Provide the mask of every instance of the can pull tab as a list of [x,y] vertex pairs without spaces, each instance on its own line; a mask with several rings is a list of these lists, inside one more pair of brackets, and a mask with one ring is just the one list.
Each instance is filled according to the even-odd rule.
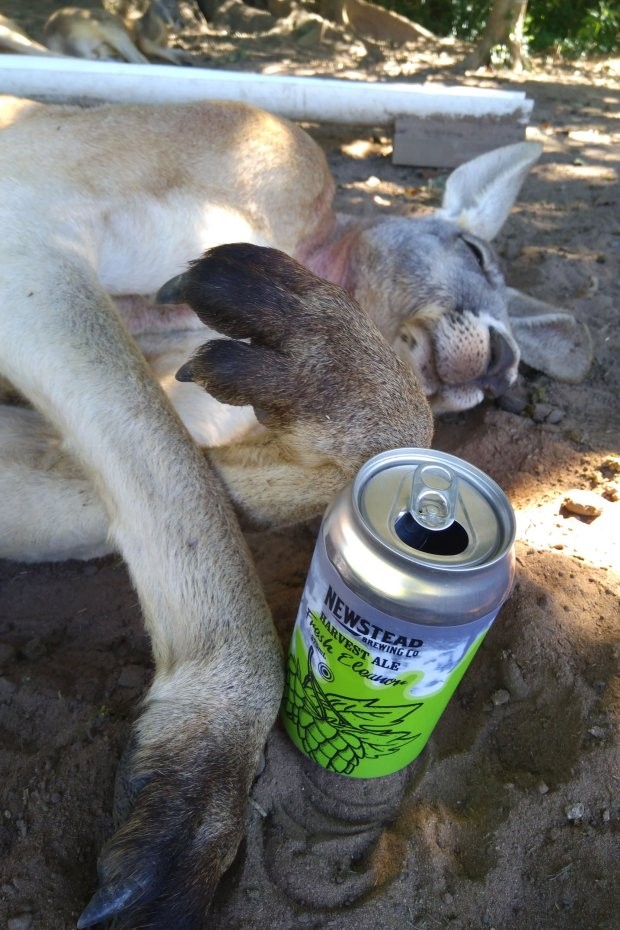
[[416,522],[427,529],[435,531],[447,529],[455,522],[455,513],[458,500],[458,483],[456,477],[450,470],[443,466],[433,464],[418,467],[414,474],[409,505],[409,512]]

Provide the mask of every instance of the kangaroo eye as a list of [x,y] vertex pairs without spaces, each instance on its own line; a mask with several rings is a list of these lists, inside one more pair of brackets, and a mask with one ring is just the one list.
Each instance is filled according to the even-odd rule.
[[463,237],[463,241],[474,256],[480,268],[484,271],[486,267],[486,256],[483,249],[474,241],[467,238]]

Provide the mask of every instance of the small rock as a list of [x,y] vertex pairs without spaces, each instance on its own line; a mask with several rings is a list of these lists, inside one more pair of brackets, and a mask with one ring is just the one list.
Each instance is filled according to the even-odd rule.
[[565,809],[566,816],[569,821],[574,821],[581,820],[584,816],[585,810],[584,803],[579,802],[572,805],[568,805]]
[[548,403],[539,402],[534,404],[530,412],[531,418],[534,422],[541,424],[558,425],[565,417],[565,411]]
[[32,913],[23,913],[10,918],[8,919],[7,926],[7,930],[29,930],[32,924],[33,918]]
[[528,392],[524,386],[517,384],[507,392],[499,397],[496,404],[504,411],[515,414],[520,414],[524,412],[529,403]]
[[607,471],[611,473],[616,475],[620,474],[620,456],[611,455],[606,457],[600,467],[601,471]]
[[603,727],[599,726],[592,726],[588,731],[595,739],[599,739],[601,740],[606,738],[607,732]]
[[611,817],[611,813],[609,809],[605,808],[602,812],[602,819],[604,823],[608,823],[610,821]]
[[603,503],[601,498],[595,493],[591,491],[580,489],[574,489],[567,492],[562,503],[562,509],[579,516],[583,516],[593,518],[600,516],[603,511]]
[[548,793],[549,792],[549,788],[547,784],[543,781],[540,781],[537,786],[537,791],[538,789],[539,794],[544,795]]
[[559,408],[555,407],[550,411],[547,417],[545,422],[549,424],[554,425],[558,424],[564,419],[565,415],[565,411]]
[[529,694],[529,688],[526,682],[521,669],[512,654],[506,654],[503,660],[501,669],[503,682],[511,697],[516,700],[524,700]]
[[547,403],[536,403],[532,409],[531,418],[534,422],[539,423],[547,422],[549,416],[554,409],[552,405]]
[[504,689],[500,689],[491,694],[491,699],[492,703],[496,706],[500,706],[510,702],[510,695],[508,691]]

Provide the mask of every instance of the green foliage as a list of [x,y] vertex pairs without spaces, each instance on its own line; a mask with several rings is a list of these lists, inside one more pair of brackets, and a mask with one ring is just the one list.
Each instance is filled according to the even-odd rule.
[[573,0],[572,4],[566,4],[564,0],[530,0],[526,25],[526,32],[530,38],[530,45],[533,50],[543,50],[555,48],[565,54],[600,53],[610,53],[620,48],[620,10],[614,0]]
[[[620,50],[620,5],[617,0],[558,0],[529,0],[525,28],[528,47],[533,51],[556,49],[567,55],[615,53]],[[375,0],[379,5],[412,19],[439,35],[452,35],[472,42],[482,33],[492,0]]]
[[595,8],[588,9],[575,38],[576,45],[578,50],[586,51],[594,49],[601,52],[613,52],[620,49],[620,9],[615,3],[599,0]]

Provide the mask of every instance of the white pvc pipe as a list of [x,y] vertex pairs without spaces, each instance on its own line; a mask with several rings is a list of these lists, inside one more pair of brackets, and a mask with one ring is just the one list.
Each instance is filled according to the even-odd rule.
[[457,117],[470,116],[513,116],[523,123],[527,123],[533,104],[521,91],[506,92],[467,87],[447,87],[435,84],[399,84],[234,72],[156,64],[145,65],[66,58],[39,58],[17,55],[0,55],[0,93],[63,102],[74,99],[84,102],[147,103],[181,103],[210,98],[243,101],[295,120],[379,125],[392,122],[395,117],[445,115]]

